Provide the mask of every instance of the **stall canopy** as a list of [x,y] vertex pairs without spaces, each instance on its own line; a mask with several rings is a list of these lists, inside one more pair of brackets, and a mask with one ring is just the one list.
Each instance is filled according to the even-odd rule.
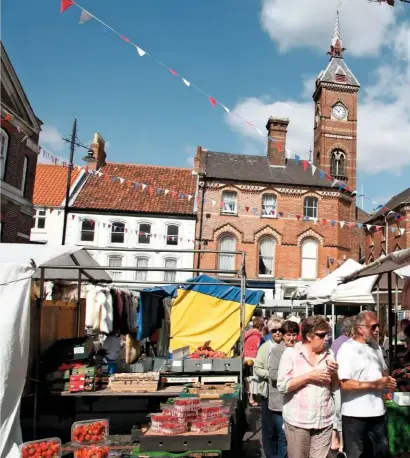
[[[161,296],[170,295],[174,298],[171,309],[171,332],[170,349],[175,350],[182,347],[189,346],[192,351],[209,340],[213,349],[229,353],[240,337],[240,313],[241,291],[239,287],[230,285],[220,280],[204,275],[187,280],[192,283],[173,287],[169,286],[144,290],[141,294],[142,314],[145,306],[144,293],[155,294]],[[251,319],[254,309],[262,300],[265,292],[257,290],[245,290],[245,309],[244,318],[246,323]],[[209,286],[205,283],[215,283]]]
[[[19,457],[18,445],[22,440],[20,431],[19,414],[20,399],[24,388],[28,362],[30,334],[30,316],[31,278],[39,278],[39,267],[49,265],[60,265],[79,264],[92,267],[98,265],[82,247],[21,244],[0,244],[0,304],[2,311],[0,325],[0,456],[7,458]],[[111,281],[107,273],[103,271],[95,271],[87,269],[84,273],[87,280],[89,275],[93,281]],[[66,276],[61,275],[57,277],[68,280],[78,279],[78,272],[74,270],[69,272]],[[56,274],[50,269],[46,269],[45,280],[56,279]]]
[[374,275],[367,277],[358,279],[347,284],[339,284],[333,293],[331,298],[332,302],[339,303],[346,303],[362,305],[375,303],[374,298],[372,293],[373,289],[378,277]]

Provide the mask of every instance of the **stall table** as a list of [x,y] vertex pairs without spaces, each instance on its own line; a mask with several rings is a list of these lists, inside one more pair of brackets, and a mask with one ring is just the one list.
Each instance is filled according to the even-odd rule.
[[66,392],[52,393],[60,395],[64,397],[146,397],[144,398],[153,397],[179,397],[184,387],[182,386],[167,386],[169,387],[162,388],[157,391],[151,392],[113,392],[109,390],[86,391],[76,392]]

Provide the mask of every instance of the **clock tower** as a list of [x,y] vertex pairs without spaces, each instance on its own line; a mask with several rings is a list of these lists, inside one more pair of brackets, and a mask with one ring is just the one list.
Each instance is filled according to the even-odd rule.
[[326,69],[321,72],[317,79],[313,98],[315,105],[314,136],[314,152],[313,163],[318,167],[341,181],[345,182],[351,188],[356,189],[357,132],[357,97],[360,85],[356,78],[346,64],[343,58],[344,50],[340,35],[339,12],[337,11],[335,27],[329,53],[330,61]]

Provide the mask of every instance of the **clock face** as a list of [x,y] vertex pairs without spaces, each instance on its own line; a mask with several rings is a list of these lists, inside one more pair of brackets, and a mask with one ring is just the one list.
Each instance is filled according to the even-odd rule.
[[340,104],[338,104],[334,106],[332,110],[333,114],[333,116],[337,119],[345,119],[347,114],[346,108],[342,105]]

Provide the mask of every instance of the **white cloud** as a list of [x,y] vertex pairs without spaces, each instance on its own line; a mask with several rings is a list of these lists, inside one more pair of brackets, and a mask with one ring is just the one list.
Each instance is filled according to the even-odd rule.
[[194,166],[194,159],[196,155],[196,147],[192,146],[194,145],[187,144],[184,149],[185,153],[187,156],[185,159],[185,163],[187,167],[193,168]]
[[[368,173],[375,173],[387,170],[400,174],[403,166],[410,165],[410,23],[403,23],[396,27],[394,35],[389,33],[388,51],[391,55],[393,64],[380,66],[376,71],[377,80],[374,85],[361,89],[362,95],[358,107],[358,163],[362,170]],[[270,116],[286,117],[290,118],[287,141],[287,148],[306,158],[309,149],[313,142],[314,107],[310,97],[313,92],[314,84],[312,79],[308,79],[308,85],[305,81],[303,92],[305,99],[301,102],[293,100],[271,102],[265,97],[259,98],[249,97],[239,102],[232,110],[232,114],[238,114],[261,128]],[[246,124],[238,118],[231,115],[226,118],[231,127],[245,137],[244,142],[247,146],[250,140],[266,148],[266,138],[250,130]],[[289,3],[294,4],[295,0],[289,0]],[[365,2],[366,7],[373,7]],[[269,3],[280,3],[279,0]]]
[[[330,39],[333,34],[333,27],[335,19],[336,1],[326,0],[262,0],[261,22],[263,28],[278,45],[280,50],[284,52],[292,48],[313,47],[323,52],[325,46],[330,45]],[[365,0],[344,0],[340,13],[341,26],[343,45],[348,49],[350,54],[357,56],[375,54],[379,51],[385,40],[388,29],[395,21],[394,9],[385,4],[379,5],[375,3],[370,4]]]
[[42,146],[48,147],[54,151],[61,152],[65,148],[66,144],[62,138],[62,134],[57,130],[56,126],[52,125],[42,125],[42,130],[40,138],[40,142]]

